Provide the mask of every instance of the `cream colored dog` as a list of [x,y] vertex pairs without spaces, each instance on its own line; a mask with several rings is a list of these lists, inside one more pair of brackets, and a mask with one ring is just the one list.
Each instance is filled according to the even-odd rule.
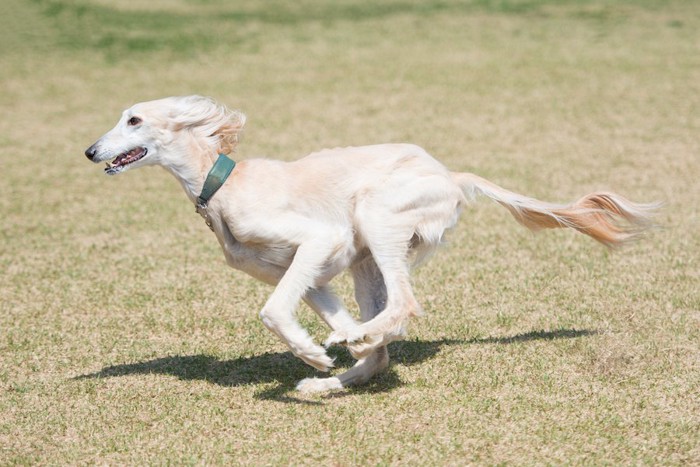
[[[295,310],[302,299],[333,329],[324,346],[343,343],[358,361],[355,366],[337,377],[303,379],[296,388],[303,391],[326,391],[364,382],[388,365],[387,343],[405,336],[408,319],[422,312],[412,292],[410,273],[412,266],[429,256],[440,245],[446,230],[454,226],[465,203],[476,194],[485,195],[507,208],[518,222],[531,229],[570,227],[612,247],[633,237],[648,225],[654,206],[634,204],[613,193],[593,193],[568,206],[545,203],[505,190],[473,174],[451,172],[418,146],[406,144],[387,144],[371,146],[326,149],[290,163],[264,159],[242,160],[209,203],[205,211],[229,265],[276,287],[260,314],[264,325],[281,338],[295,355],[322,372],[334,366],[323,347],[315,343],[295,319]],[[84,152],[94,162],[108,161],[105,171],[111,175],[141,166],[160,165],[177,178],[191,202],[195,202],[218,153],[231,153],[246,120],[242,113],[228,110],[208,98],[190,95],[140,103],[125,111],[116,126]],[[352,274],[362,324],[353,318],[327,284],[348,267]]]

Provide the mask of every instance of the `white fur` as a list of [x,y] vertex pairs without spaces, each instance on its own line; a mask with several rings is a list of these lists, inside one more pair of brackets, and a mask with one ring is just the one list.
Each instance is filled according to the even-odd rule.
[[[557,212],[558,207],[510,193],[476,176],[452,173],[421,148],[411,144],[386,144],[373,146],[326,149],[291,163],[262,159],[241,161],[223,187],[209,203],[208,214],[228,264],[276,287],[259,315],[265,326],[282,339],[295,355],[321,371],[328,371],[334,362],[297,322],[293,314],[302,299],[334,330],[324,344],[344,344],[359,361],[354,367],[337,377],[301,380],[297,388],[303,391],[326,391],[364,382],[388,365],[387,343],[405,336],[408,319],[422,312],[413,294],[409,275],[412,266],[430,255],[440,244],[446,230],[454,226],[466,201],[465,193],[485,193],[524,217],[534,208],[537,212],[528,226],[536,227],[538,216],[547,216],[560,226],[569,226],[575,214]],[[201,189],[218,151],[228,152],[236,145],[246,117],[239,112],[231,112],[207,98],[190,96],[140,103],[125,111],[118,124],[85,152],[95,162],[110,160],[138,146],[148,149],[147,156],[123,169],[160,164],[177,178],[193,204]],[[362,323],[356,322],[327,284],[348,267],[353,276]],[[639,206],[615,196],[614,201],[632,212]],[[137,125],[128,124],[132,116],[141,119]]]

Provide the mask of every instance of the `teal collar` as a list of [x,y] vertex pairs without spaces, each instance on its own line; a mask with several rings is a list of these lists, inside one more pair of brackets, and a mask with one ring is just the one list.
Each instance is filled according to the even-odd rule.
[[205,180],[201,193],[197,199],[197,207],[206,208],[209,201],[219,189],[223,185],[234,168],[236,163],[225,155],[220,153],[218,158],[209,172]]
[[206,210],[209,202],[214,195],[223,185],[236,165],[235,161],[220,153],[219,157],[207,175],[201,192],[196,201],[196,212],[200,214],[205,220],[207,225],[213,230],[211,220]]

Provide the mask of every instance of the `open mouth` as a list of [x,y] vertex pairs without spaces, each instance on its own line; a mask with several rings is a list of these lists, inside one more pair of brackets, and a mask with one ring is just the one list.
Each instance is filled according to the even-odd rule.
[[145,157],[148,151],[147,148],[141,147],[137,147],[129,151],[121,154],[112,161],[107,163],[105,170],[104,168],[106,174],[113,175],[122,171],[129,165]]

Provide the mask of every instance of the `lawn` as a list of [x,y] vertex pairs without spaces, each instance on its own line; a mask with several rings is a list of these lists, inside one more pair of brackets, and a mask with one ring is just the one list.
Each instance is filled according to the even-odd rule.
[[[700,5],[690,0],[413,0],[316,2],[195,0],[4,0],[0,20],[0,174],[0,464],[173,464],[460,465],[465,464],[684,465],[700,463]],[[511,190],[560,203],[594,190],[613,190],[639,201],[663,201],[658,228],[635,244],[611,252],[582,235],[565,231],[532,234],[516,224],[504,209],[484,200],[468,208],[440,253],[415,273],[415,290],[427,314],[412,322],[409,339],[390,345],[391,368],[364,386],[321,395],[303,395],[293,389],[299,379],[320,374],[297,359],[259,322],[258,313],[272,289],[226,266],[219,245],[171,176],[161,169],[144,169],[108,178],[82,154],[133,102],[191,93],[209,95],[249,116],[237,158],[268,157],[291,160],[324,147],[390,142],[418,143],[453,170],[475,172]],[[301,307],[298,317],[320,342],[329,332],[309,309]],[[344,348],[331,348],[339,373],[354,363]],[[349,279],[342,276],[334,286],[354,310]]]

